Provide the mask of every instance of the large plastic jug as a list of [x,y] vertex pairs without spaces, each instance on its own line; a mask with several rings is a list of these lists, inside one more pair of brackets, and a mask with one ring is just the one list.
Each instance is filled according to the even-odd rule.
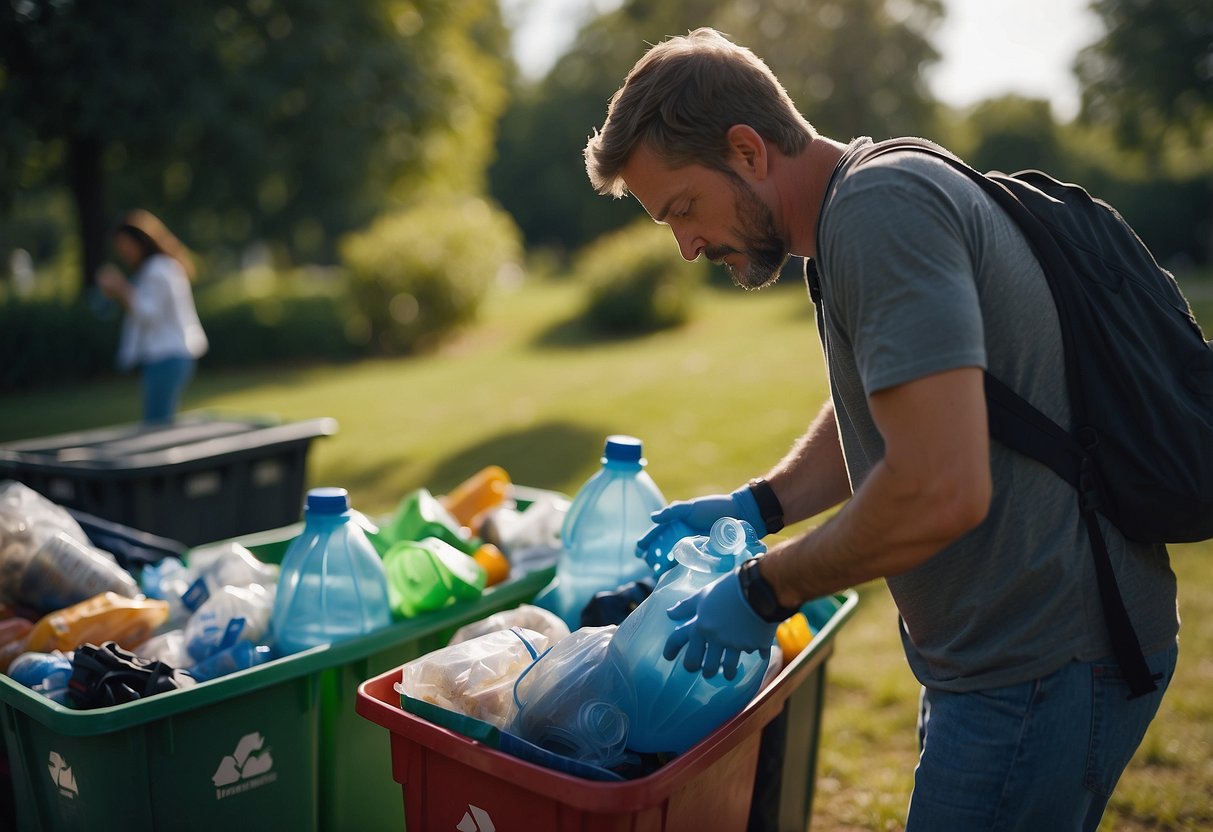
[[595,594],[652,575],[649,565],[635,554],[637,541],[652,525],[650,515],[664,506],[666,501],[651,477],[645,471],[641,440],[631,436],[613,435],[606,437],[602,466],[582,487],[575,496],[564,519],[561,531],[562,548],[554,580],[536,599],[535,604],[558,614],[573,631],[579,627],[582,610]]
[[359,523],[354,522],[347,491],[343,488],[314,488],[307,493],[304,529],[291,543],[283,559],[271,620],[271,627],[278,654],[283,655],[369,633],[391,624],[387,586],[381,560]]
[[629,749],[640,752],[683,752],[740,711],[759,691],[768,662],[755,653],[743,653],[736,676],[728,681],[721,672],[710,678],[685,669],[681,652],[671,661],[664,658],[663,649],[668,636],[679,623],[670,619],[666,611],[680,600],[699,591],[755,553],[765,550],[747,523],[728,517],[717,520],[708,535],[683,538],[672,550],[677,564],[665,573],[650,596],[623,621],[612,640],[611,649],[635,687],[635,710],[629,713]]

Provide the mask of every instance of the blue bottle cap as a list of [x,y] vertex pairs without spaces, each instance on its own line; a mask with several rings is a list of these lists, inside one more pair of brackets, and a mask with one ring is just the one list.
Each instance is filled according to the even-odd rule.
[[338,487],[319,487],[308,490],[306,504],[306,511],[322,514],[340,514],[350,509],[350,503],[347,489]]
[[627,462],[640,462],[642,457],[642,441],[635,437],[624,435],[611,435],[606,438],[604,453],[605,459],[610,461]]

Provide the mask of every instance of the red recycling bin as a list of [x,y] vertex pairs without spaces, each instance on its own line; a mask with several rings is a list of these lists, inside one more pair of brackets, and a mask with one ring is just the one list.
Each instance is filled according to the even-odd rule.
[[[687,751],[647,776],[627,781],[604,782],[585,779],[523,760],[403,710],[394,684],[402,677],[399,667],[359,684],[355,708],[358,714],[390,731],[392,775],[403,787],[406,827],[410,830],[534,830],[538,832],[605,832],[609,830],[684,832],[744,830],[747,826],[763,729],[782,712],[788,700],[810,679],[821,685],[834,631],[852,611],[857,599],[853,591],[839,597],[841,606],[808,646],[744,710]],[[809,751],[815,759],[816,736]]]

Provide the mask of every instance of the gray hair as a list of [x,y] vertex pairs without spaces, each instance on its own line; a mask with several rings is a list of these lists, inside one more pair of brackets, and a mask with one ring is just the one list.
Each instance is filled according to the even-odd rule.
[[733,43],[715,29],[704,27],[652,46],[633,68],[620,89],[611,97],[604,125],[589,138],[584,153],[589,180],[598,193],[621,197],[628,191],[620,173],[637,145],[644,142],[671,168],[694,163],[724,170],[729,149],[726,132],[735,124],[746,124],[788,156],[798,155],[815,137],[815,131],[797,110],[788,94],[769,67],[749,50]]

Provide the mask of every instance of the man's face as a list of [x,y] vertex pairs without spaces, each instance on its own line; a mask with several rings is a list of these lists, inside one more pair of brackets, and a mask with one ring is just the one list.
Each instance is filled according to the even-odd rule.
[[772,212],[743,177],[732,171],[726,172],[695,164],[675,169],[670,168],[645,146],[639,145],[622,171],[624,182],[656,222],[669,225],[685,259],[694,260],[701,254],[713,262],[726,265],[735,282],[743,288],[758,289],[775,281],[788,255],[788,246],[776,229]]

